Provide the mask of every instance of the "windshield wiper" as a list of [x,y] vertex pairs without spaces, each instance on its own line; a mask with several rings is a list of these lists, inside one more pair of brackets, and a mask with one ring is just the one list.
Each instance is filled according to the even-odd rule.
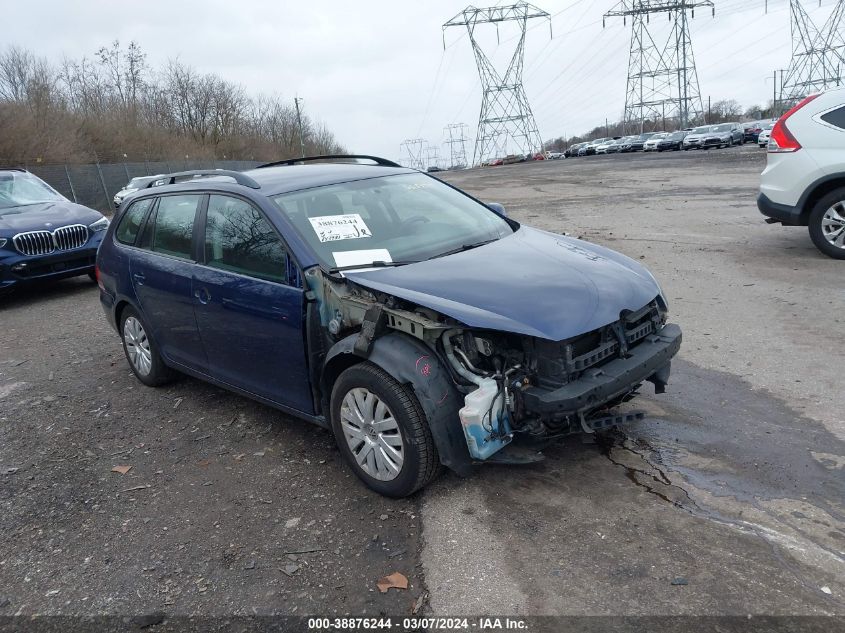
[[393,267],[419,263],[419,260],[400,261],[388,261],[379,260],[368,263],[355,264],[339,267],[338,266],[329,268],[328,272],[332,274],[349,270],[365,268]]
[[434,256],[430,259],[440,258],[474,249],[488,244],[498,240],[500,238],[494,238],[474,243],[466,244],[459,247]]

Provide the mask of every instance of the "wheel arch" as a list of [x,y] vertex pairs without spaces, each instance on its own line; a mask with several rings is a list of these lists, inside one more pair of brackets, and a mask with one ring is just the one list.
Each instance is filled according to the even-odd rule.
[[120,333],[120,327],[122,315],[124,311],[127,307],[133,307],[129,301],[125,299],[122,299],[116,302],[113,313],[114,317],[115,329]]
[[458,414],[459,409],[463,406],[463,398],[455,386],[450,374],[435,352],[420,341],[402,333],[394,332],[376,339],[368,356],[364,357],[355,353],[354,346],[359,334],[351,335],[337,342],[328,352],[320,375],[323,410],[330,416],[328,402],[334,383],[344,370],[362,362],[369,361],[382,369],[399,382],[412,389],[424,412],[442,464],[462,476],[468,476],[471,470],[471,461]]
[[814,207],[822,198],[838,188],[845,188],[845,173],[839,173],[827,176],[813,183],[807,190],[802,198],[799,207],[801,210],[801,225],[805,226],[808,225],[810,215]]

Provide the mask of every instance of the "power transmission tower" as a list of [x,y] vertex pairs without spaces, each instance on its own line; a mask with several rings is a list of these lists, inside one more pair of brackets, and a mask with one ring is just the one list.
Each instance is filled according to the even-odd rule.
[[403,159],[407,166],[413,169],[425,170],[425,164],[424,149],[428,143],[425,139],[418,138],[416,139],[407,139],[400,144],[400,148],[405,150],[406,155]]
[[[604,19],[615,17],[632,18],[632,32],[624,118],[625,130],[638,130],[642,133],[649,121],[652,126],[661,125],[665,114],[678,119],[678,127],[685,128],[693,121],[705,118],[692,48],[688,16],[694,17],[695,7],[709,7],[715,15],[713,0],[623,0],[605,15]],[[650,15],[668,12],[671,26],[668,38],[663,45],[650,24]]]
[[449,168],[461,167],[462,168],[467,166],[466,142],[468,140],[465,134],[466,124],[460,123],[455,124],[449,124],[444,128],[444,132],[448,135],[448,140],[444,141],[444,145],[448,145],[449,149],[450,161]]
[[[523,66],[527,25],[528,20],[538,18],[548,19],[551,29],[551,16],[546,12],[530,4],[522,2],[509,6],[484,8],[480,9],[470,6],[442,26],[443,30],[455,26],[463,26],[467,29],[475,58],[481,82],[483,94],[473,159],[474,165],[494,157],[498,147],[506,146],[508,139],[512,139],[521,152],[532,153],[542,151],[542,141],[522,83]],[[476,38],[475,31],[480,24],[495,24],[498,38],[498,24],[510,21],[515,22],[519,29],[518,40],[509,64],[503,75],[498,72]]]
[[426,160],[426,168],[433,166],[440,166],[440,158],[439,151],[438,147],[434,146],[428,146],[425,148]]
[[840,86],[843,80],[842,73],[845,68],[845,41],[841,31],[845,13],[845,0],[839,0],[827,21],[821,29],[817,28],[805,10],[800,0],[790,0],[792,40],[792,56],[788,70],[782,80],[780,106],[793,103],[812,93],[834,86]]

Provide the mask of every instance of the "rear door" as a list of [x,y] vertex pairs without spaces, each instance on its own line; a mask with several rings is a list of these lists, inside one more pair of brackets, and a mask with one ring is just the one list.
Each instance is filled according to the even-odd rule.
[[196,249],[194,243],[195,226],[204,196],[198,194],[162,195],[148,218],[139,242],[130,257],[131,282],[145,320],[162,354],[166,359],[203,373],[207,372],[207,364],[194,313],[194,301],[192,293],[192,280],[196,259]]
[[195,268],[193,286],[195,312],[211,375],[221,381],[294,409],[311,413],[313,406],[306,362],[304,331],[304,312],[305,300],[298,273],[281,238],[258,208],[244,198],[211,193],[203,220],[203,263]]

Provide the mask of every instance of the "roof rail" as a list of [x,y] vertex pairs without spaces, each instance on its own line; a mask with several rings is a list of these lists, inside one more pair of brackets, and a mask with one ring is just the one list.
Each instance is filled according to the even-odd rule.
[[260,189],[261,187],[255,180],[241,172],[230,170],[217,169],[215,170],[194,170],[172,173],[163,176],[150,182],[147,186],[148,188],[162,184],[174,184],[177,178],[207,177],[222,176],[232,178],[238,184],[254,189]]
[[256,169],[261,168],[278,166],[293,165],[323,160],[360,159],[372,160],[377,166],[392,167],[401,167],[401,165],[389,160],[383,158],[367,155],[321,155],[318,156],[295,158],[280,161],[276,161],[260,165]]

